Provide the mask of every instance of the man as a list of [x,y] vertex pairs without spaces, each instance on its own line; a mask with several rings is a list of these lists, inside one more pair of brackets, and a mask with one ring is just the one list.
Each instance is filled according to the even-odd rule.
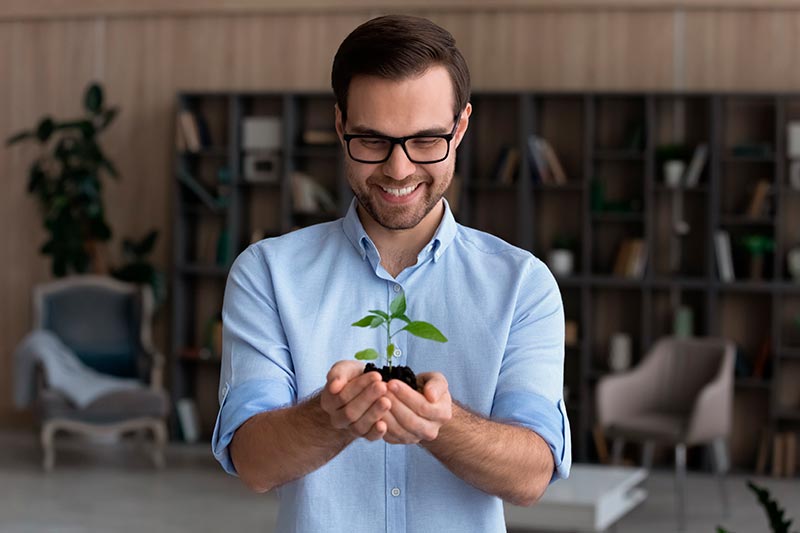
[[[336,100],[336,128],[346,154],[346,175],[356,196],[345,218],[251,245],[237,260],[229,276],[224,305],[224,351],[220,390],[221,407],[213,440],[214,454],[228,472],[238,474],[251,489],[262,492],[276,488],[282,501],[277,530],[317,533],[326,531],[505,532],[501,498],[523,506],[535,503],[551,480],[568,475],[570,460],[569,427],[562,398],[564,316],[558,287],[546,267],[529,253],[456,223],[443,196],[453,177],[456,150],[467,129],[471,113],[468,69],[450,34],[426,19],[394,16],[371,20],[353,31],[340,46],[333,63],[332,82]],[[370,309],[385,309],[401,290],[407,296],[409,316],[436,324],[450,340],[442,346],[402,334],[391,339],[406,363],[420,372],[421,393],[394,379],[387,384],[351,357],[354,353],[381,340],[381,330],[349,327]]]

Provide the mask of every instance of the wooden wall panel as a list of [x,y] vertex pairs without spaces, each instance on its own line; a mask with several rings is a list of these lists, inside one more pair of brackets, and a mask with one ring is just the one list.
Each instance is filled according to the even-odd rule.
[[[82,100],[83,84],[94,76],[96,44],[93,21],[76,21],[62,22],[9,23],[0,25],[1,59],[0,72],[4,81],[0,86],[0,134],[3,140],[18,129],[34,127],[44,110],[65,118],[79,112]],[[0,260],[2,272],[0,279],[0,369],[0,420],[19,420],[11,406],[12,384],[12,351],[17,342],[31,329],[31,289],[38,282],[49,277],[49,264],[37,253],[45,238],[37,203],[27,194],[27,169],[39,150],[32,143],[28,146],[0,150],[0,170],[3,180],[3,192],[0,196]]]
[[800,42],[800,11],[786,11],[726,12],[702,11],[687,16],[685,39],[685,63],[686,85],[689,89],[756,90],[797,90],[800,86],[800,58],[797,53]]
[[[108,254],[117,261],[121,236],[139,236],[153,226],[163,231],[154,257],[158,265],[168,271],[170,259],[173,110],[177,90],[234,90],[329,89],[330,63],[339,41],[359,23],[388,9],[389,3],[377,3],[372,8],[297,12],[276,10],[242,14],[240,10],[197,15],[155,14],[91,16],[91,9],[77,17],[62,10],[58,18],[20,14],[21,21],[11,16],[0,17],[0,134],[4,138],[20,128],[30,127],[46,112],[63,118],[79,112],[84,85],[96,77],[104,82],[111,102],[121,107],[120,117],[104,138],[104,145],[122,173],[121,181],[107,183],[105,193],[115,240]],[[712,90],[800,90],[800,70],[796,54],[800,16],[798,10],[729,10],[693,9],[681,12],[650,4],[650,9],[627,9],[622,4],[613,9],[560,9],[543,2],[511,2],[504,7],[426,7],[421,3],[411,4],[415,13],[427,16],[451,30],[470,64],[476,90],[671,90],[676,88]],[[5,181],[0,204],[0,364],[0,425],[17,420],[11,405],[12,348],[30,330],[30,293],[34,284],[49,278],[49,263],[37,253],[44,237],[36,204],[25,191],[25,176],[35,148],[0,149],[0,170]],[[157,330],[157,344],[166,349],[168,309],[162,310]]]

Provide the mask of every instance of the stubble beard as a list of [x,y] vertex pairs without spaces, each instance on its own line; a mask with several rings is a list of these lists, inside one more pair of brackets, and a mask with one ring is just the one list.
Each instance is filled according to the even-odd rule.
[[454,169],[452,166],[432,182],[425,181],[423,186],[425,187],[424,196],[413,205],[388,205],[379,199],[373,199],[372,194],[378,194],[373,185],[362,184],[358,187],[351,186],[354,180],[350,180],[351,187],[360,205],[370,216],[378,224],[388,230],[407,230],[416,227],[439,203],[452,179]]

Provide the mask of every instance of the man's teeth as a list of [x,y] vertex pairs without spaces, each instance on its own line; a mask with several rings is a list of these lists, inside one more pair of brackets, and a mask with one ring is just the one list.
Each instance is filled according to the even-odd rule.
[[409,194],[414,191],[418,187],[415,185],[400,189],[392,188],[381,187],[384,191],[394,196],[399,197],[405,196]]

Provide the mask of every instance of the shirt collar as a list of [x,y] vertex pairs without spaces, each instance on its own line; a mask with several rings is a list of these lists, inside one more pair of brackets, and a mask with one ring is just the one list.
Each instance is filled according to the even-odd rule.
[[[348,239],[358,252],[362,259],[366,259],[368,252],[373,251],[377,256],[377,249],[367,234],[357,214],[357,199],[354,197],[343,220],[343,230]],[[426,246],[421,254],[428,252],[433,253],[434,261],[438,261],[444,251],[455,237],[457,230],[457,225],[447,200],[443,198],[445,209],[445,213],[432,239]]]

